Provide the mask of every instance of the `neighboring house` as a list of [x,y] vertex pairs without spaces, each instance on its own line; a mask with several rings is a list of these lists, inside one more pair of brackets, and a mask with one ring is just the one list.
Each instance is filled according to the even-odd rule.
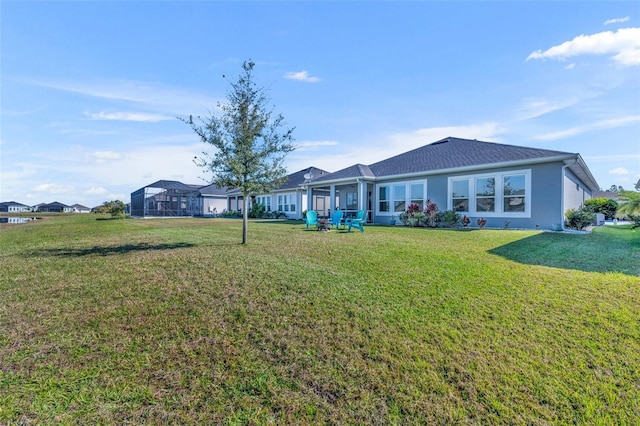
[[[303,219],[303,213],[307,208],[308,203],[307,198],[308,194],[307,187],[308,184],[321,177],[330,174],[326,171],[315,167],[310,167],[288,175],[285,183],[281,186],[274,190],[269,194],[257,194],[253,196],[251,201],[261,204],[265,207],[265,211],[272,211],[284,213],[289,219]],[[328,214],[329,204],[329,195],[328,191],[323,192],[318,189],[313,195],[313,205],[320,210],[319,214]],[[240,210],[242,206],[242,196],[237,192],[229,192],[230,202],[229,206],[230,210]]]
[[137,217],[170,217],[193,216],[207,216],[220,214],[224,211],[227,205],[226,191],[218,188],[214,185],[189,185],[178,181],[160,180],[137,190],[131,193],[131,200],[130,215]]
[[56,201],[51,203],[46,204],[46,203],[35,206],[35,211],[42,212],[70,213],[73,212],[73,207],[64,204]]
[[329,194],[329,210],[343,209],[349,216],[359,210],[367,210],[369,222],[388,224],[407,208],[410,203],[424,204],[428,198],[437,204],[440,211],[453,210],[470,218],[474,226],[478,218],[486,218],[488,227],[562,229],[564,221],[564,212],[570,208],[578,208],[600,188],[579,154],[449,137],[433,143],[370,165],[358,164],[336,172],[324,175],[307,184],[307,209],[322,211],[325,206],[315,204],[315,194]]
[[199,195],[197,199],[198,204],[197,208],[202,216],[217,216],[223,213],[227,208],[228,204],[227,189],[218,187],[214,184],[201,187],[198,190]]
[[91,209],[85,206],[79,204],[75,204],[71,206],[73,210],[74,213],[90,213],[91,211]]
[[17,213],[28,212],[32,211],[32,207],[13,201],[7,202],[0,202],[0,212]]

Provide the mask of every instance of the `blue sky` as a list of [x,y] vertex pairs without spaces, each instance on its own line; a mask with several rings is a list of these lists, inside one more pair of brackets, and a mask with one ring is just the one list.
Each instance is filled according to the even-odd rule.
[[222,76],[235,80],[245,59],[253,59],[258,86],[266,87],[275,111],[282,113],[294,132],[298,149],[286,158],[290,173],[312,165],[332,172],[356,163],[369,164],[449,136],[580,153],[603,189],[617,184],[631,190],[640,176],[640,2],[262,2],[166,1],[61,2],[1,1],[0,200],[31,204],[56,201],[94,206],[111,199],[129,200],[130,192],[162,178],[203,184],[210,176],[192,162],[193,157],[208,149],[177,116],[206,115],[225,99],[229,84]]

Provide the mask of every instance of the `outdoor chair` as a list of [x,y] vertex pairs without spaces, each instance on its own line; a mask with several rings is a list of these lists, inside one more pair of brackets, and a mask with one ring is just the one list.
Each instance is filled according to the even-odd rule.
[[360,230],[360,232],[364,232],[364,226],[366,222],[366,214],[364,210],[359,210],[355,218],[346,218],[345,224],[348,228],[348,232],[350,232],[352,227]]
[[332,214],[330,219],[331,223],[331,224],[335,229],[339,229],[340,225],[344,227],[343,218],[344,212],[341,210],[335,210]]
[[312,210],[307,211],[305,218],[306,226],[307,230],[308,229],[310,225],[315,225],[317,228],[318,223],[317,216],[317,212],[316,212]]

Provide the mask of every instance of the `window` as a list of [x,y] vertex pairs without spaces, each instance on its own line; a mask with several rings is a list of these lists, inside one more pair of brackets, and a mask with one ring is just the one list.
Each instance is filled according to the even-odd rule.
[[514,217],[530,216],[530,196],[531,174],[530,170],[519,170],[521,171],[499,172],[474,176],[465,176],[449,178],[449,209],[473,215]]
[[526,180],[525,175],[508,175],[503,177],[504,181],[503,183],[504,199],[504,212],[525,212],[525,197],[526,193],[525,180]]
[[269,211],[271,211],[271,196],[260,196],[256,197],[256,202],[261,205],[264,206],[264,210],[268,212]]
[[484,177],[482,178],[476,178],[475,182],[476,194],[476,212],[495,212],[495,177]]
[[278,205],[277,207],[279,212],[290,212],[288,211],[295,212],[296,210],[296,199],[295,194],[284,194],[282,195],[278,195]]
[[390,215],[404,212],[408,208],[409,204],[414,203],[419,205],[424,209],[427,192],[426,194],[427,183],[425,179],[421,181],[403,182],[399,182],[391,184],[381,185],[377,185],[377,213]]
[[421,208],[424,208],[424,183],[414,183],[410,185],[410,203],[418,204]]
[[379,212],[389,212],[389,187],[387,186],[380,186],[379,189],[378,203],[378,208]]
[[406,209],[406,185],[393,185],[394,207],[394,212],[404,212]]
[[349,210],[357,210],[358,208],[358,193],[356,192],[348,192],[346,195],[346,209]]
[[452,199],[453,201],[452,206],[452,210],[459,212],[469,212],[469,179],[453,180],[452,183]]

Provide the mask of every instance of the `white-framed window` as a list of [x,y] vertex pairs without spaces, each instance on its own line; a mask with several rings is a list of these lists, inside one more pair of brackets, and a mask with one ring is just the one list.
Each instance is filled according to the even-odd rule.
[[390,191],[389,186],[378,186],[378,212],[382,213],[386,213],[390,211]]
[[296,212],[296,198],[295,193],[291,194],[280,194],[277,199],[278,203],[277,207],[280,212]]
[[420,181],[397,182],[386,184],[381,184],[377,185],[377,201],[376,205],[377,209],[377,214],[387,215],[398,214],[407,210],[410,203],[415,203],[424,208],[427,197],[427,183],[425,179]]
[[461,213],[471,215],[515,217],[529,217],[531,208],[531,170],[519,170],[490,173],[478,175],[450,177],[448,181],[448,209]]
[[269,212],[270,210],[271,212],[271,198],[273,198],[269,195],[265,196],[257,196],[256,198],[256,202],[264,206],[265,211]]

